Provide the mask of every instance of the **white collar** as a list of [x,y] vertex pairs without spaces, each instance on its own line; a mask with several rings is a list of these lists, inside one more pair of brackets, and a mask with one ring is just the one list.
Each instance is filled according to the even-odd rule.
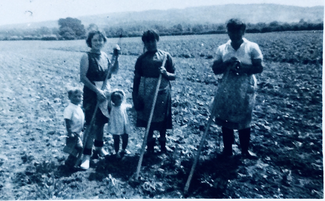
[[[247,39],[243,37],[243,42],[238,49],[240,49],[242,45],[246,44],[248,41]],[[231,40],[228,40],[226,44],[232,48],[233,49],[234,49],[231,45]]]

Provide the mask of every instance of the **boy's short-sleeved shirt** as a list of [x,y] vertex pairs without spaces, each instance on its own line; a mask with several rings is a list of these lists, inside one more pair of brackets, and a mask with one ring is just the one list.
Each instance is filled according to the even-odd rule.
[[84,113],[81,108],[80,106],[70,103],[69,104],[65,109],[64,112],[64,119],[68,119],[71,120],[71,131],[74,132],[79,133],[82,131],[84,124],[85,118]]

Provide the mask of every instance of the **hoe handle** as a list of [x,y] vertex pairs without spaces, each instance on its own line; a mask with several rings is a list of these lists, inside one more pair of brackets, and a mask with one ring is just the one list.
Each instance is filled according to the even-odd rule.
[[[204,144],[205,139],[208,133],[209,128],[212,123],[214,116],[216,108],[216,104],[213,104],[212,107],[211,113],[207,124],[205,130],[205,131],[201,139],[199,146],[199,148],[196,155],[188,178],[186,184],[184,188],[184,194],[186,195],[188,192],[190,186],[191,180],[193,176],[197,163],[199,159],[200,153]],[[229,74],[225,75],[228,76],[228,75]],[[216,95],[215,98],[217,98]]]
[[[97,111],[99,107],[99,102],[97,101],[92,117],[88,127],[87,127],[85,132],[84,135],[83,141],[83,145],[87,142],[88,136],[91,130],[96,118],[95,119]],[[112,62],[109,69],[107,74],[105,78],[101,89],[104,90],[107,82],[111,73],[113,66],[114,64],[115,66],[115,61],[113,64],[113,60]],[[122,34],[119,37],[118,44],[119,46],[121,41],[122,35]],[[86,146],[84,146],[82,146],[84,147]]]
[[205,131],[201,139],[198,151],[197,152],[197,153],[192,166],[191,169],[190,173],[185,186],[184,189],[184,194],[187,194],[188,192],[188,190],[190,186],[191,180],[192,178],[197,164],[200,154],[202,148],[206,137],[210,126],[212,122],[213,118],[212,115],[209,119],[208,123],[205,129]]
[[[155,92],[152,105],[150,114],[147,125],[146,132],[144,136],[144,139],[142,145],[142,149],[138,164],[137,169],[136,175],[136,179],[140,178],[139,177],[139,174],[141,167],[142,162],[144,153],[145,152],[146,144],[150,127],[154,111],[158,94],[161,81],[162,76],[161,72],[158,79],[158,81]],[[167,59],[167,55],[165,55],[162,65],[162,66],[166,66],[165,65]]]

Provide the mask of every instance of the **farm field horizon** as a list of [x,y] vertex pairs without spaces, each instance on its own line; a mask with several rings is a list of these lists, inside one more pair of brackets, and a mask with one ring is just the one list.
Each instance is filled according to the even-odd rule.
[[[0,72],[0,86],[2,90],[0,97],[1,124],[0,129],[0,200],[37,199],[101,199],[124,198],[185,198],[183,190],[209,116],[209,104],[218,86],[219,77],[213,74],[211,66],[216,48],[228,40],[227,34],[213,35],[163,36],[158,43],[158,48],[170,52],[175,62],[177,78],[172,84],[172,100],[173,130],[168,131],[167,136],[168,153],[144,158],[139,183],[132,180],[139,158],[144,130],[135,127],[135,112],[132,108],[129,112],[132,131],[129,141],[128,150],[132,153],[118,161],[113,155],[113,137],[105,133],[105,148],[112,154],[106,159],[93,159],[89,171],[72,171],[65,168],[64,161],[67,156],[63,151],[65,140],[65,130],[62,110],[68,105],[67,86],[83,86],[79,81],[79,64],[82,54],[89,50],[84,40],[70,41],[0,41]],[[259,156],[257,160],[240,159],[239,136],[235,133],[234,158],[228,162],[220,160],[217,156],[222,150],[221,128],[212,124],[207,138],[189,190],[187,198],[323,198],[322,101],[323,31],[302,31],[300,32],[284,32],[244,35],[249,40],[258,43],[264,56],[264,71],[257,76],[258,88],[255,108],[253,112],[251,150]],[[143,45],[140,37],[121,39],[120,71],[110,81],[112,88],[119,88],[125,91],[128,103],[132,104],[131,98],[134,66],[137,58],[143,51]],[[110,53],[118,38],[109,38],[103,51]]]

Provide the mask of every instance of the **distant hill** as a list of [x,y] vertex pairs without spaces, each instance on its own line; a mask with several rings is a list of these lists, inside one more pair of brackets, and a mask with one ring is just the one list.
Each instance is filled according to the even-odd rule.
[[[244,22],[255,24],[260,22],[267,23],[274,21],[291,23],[294,22],[298,22],[302,19],[308,22],[322,22],[324,18],[324,6],[308,7],[303,7],[272,4],[227,4],[225,5],[208,6],[198,7],[193,7],[182,9],[156,10],[151,10],[139,12],[130,12],[110,13],[98,15],[86,16],[82,16],[78,17],[86,27],[93,22],[100,27],[117,26],[141,24],[162,24],[170,26],[181,24],[187,24],[224,23],[229,19],[235,17],[241,18]],[[25,24],[17,24],[0,26],[0,30],[14,28],[18,29],[25,28],[38,28],[44,26],[49,28],[58,27],[57,19],[53,21],[49,21],[33,23],[28,26]]]

